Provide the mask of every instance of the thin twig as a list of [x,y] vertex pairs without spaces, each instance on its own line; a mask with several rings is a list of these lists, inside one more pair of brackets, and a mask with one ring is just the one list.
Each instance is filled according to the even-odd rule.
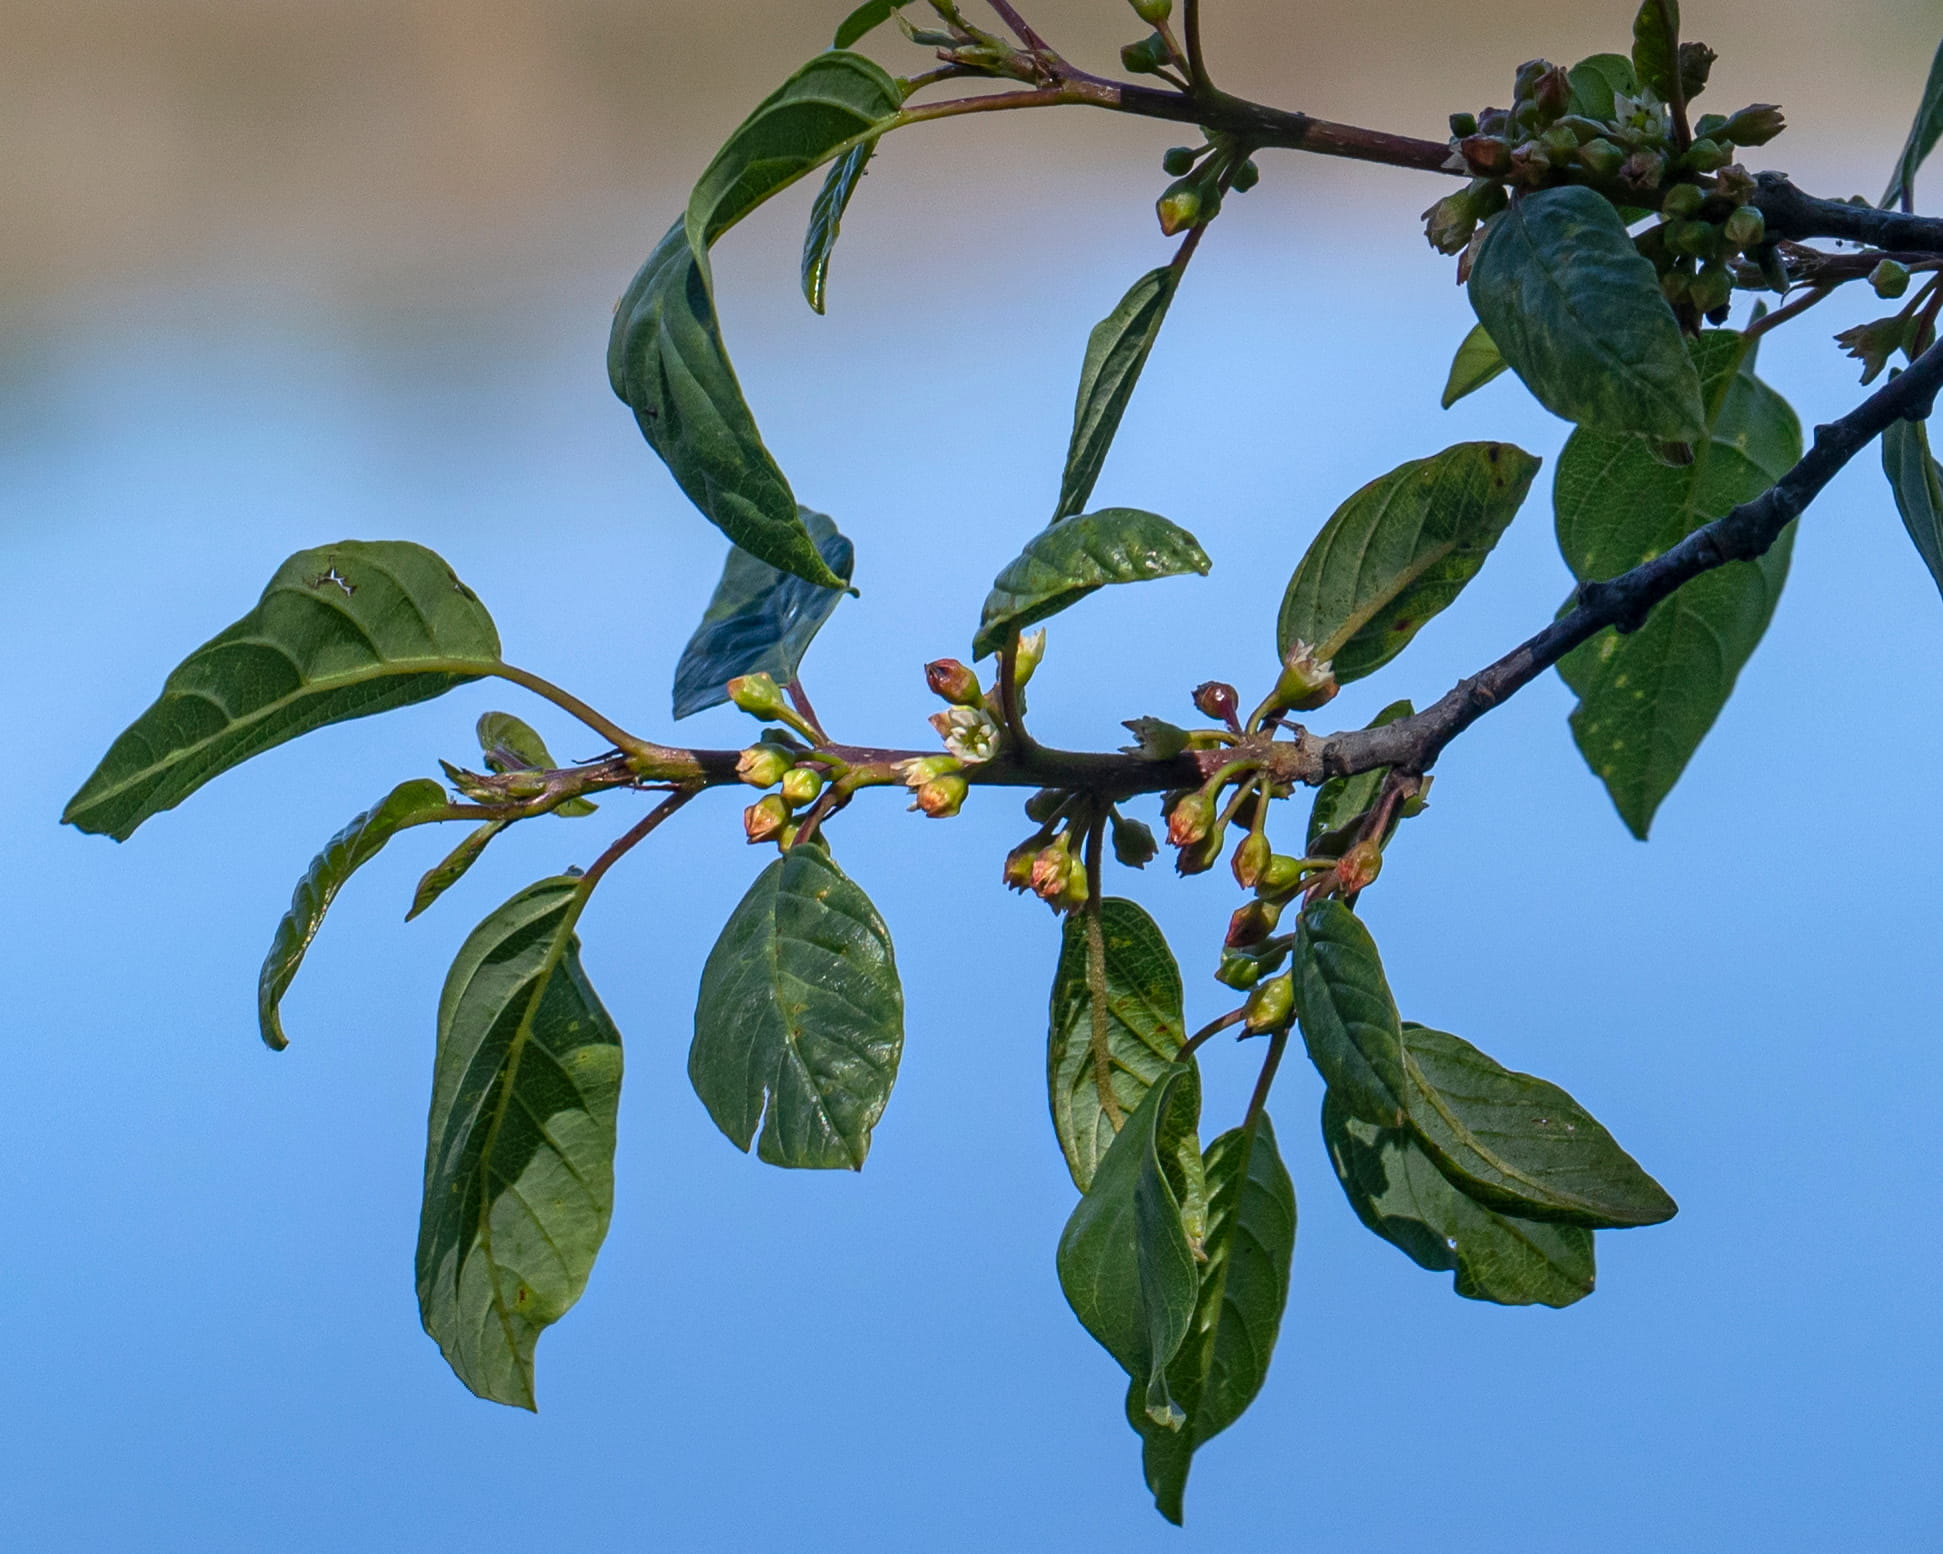
[[1750,323],[1743,332],[1744,338],[1752,340],[1808,310],[1833,293],[1836,288],[1833,284],[1813,287],[1789,300],[1777,309]]
[[1186,1061],[1202,1046],[1214,1036],[1240,1022],[1245,1017],[1246,1009],[1245,1005],[1219,1016],[1198,1031],[1185,1042],[1175,1055],[1175,1062]]
[[1206,65],[1201,32],[1201,12],[1199,0],[1183,0],[1183,28],[1191,84],[1196,93],[1212,92],[1212,85]]
[[1273,1083],[1289,1041],[1289,1029],[1285,1026],[1272,1034],[1263,1065],[1243,1119],[1242,1127],[1251,1128],[1263,1113]]
[[692,786],[673,791],[658,805],[616,840],[601,854],[580,879],[578,889],[583,898],[590,893],[609,869],[690,800],[700,789]]
[[807,723],[819,743],[828,744],[829,738],[798,678],[792,678],[785,687],[786,693],[799,716]]

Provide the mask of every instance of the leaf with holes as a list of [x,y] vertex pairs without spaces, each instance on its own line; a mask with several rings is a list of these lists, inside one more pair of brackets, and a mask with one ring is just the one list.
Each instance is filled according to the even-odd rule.
[[1458,401],[1486,385],[1507,370],[1508,365],[1483,325],[1473,326],[1460,345],[1453,359],[1441,398],[1442,408],[1449,409]]
[[[780,686],[793,680],[808,646],[844,596],[842,588],[826,588],[766,564],[737,547],[730,552],[711,600],[675,671],[672,714],[678,719],[728,701],[727,683],[738,676],[766,672]],[[854,548],[828,517],[802,508],[802,521],[832,573],[847,584],[852,572]]]
[[1417,1141],[1454,1186],[1485,1207],[1520,1217],[1602,1229],[1660,1224],[1678,1212],[1674,1201],[1581,1105],[1559,1087],[1533,1076],[1506,1069],[1459,1037],[1418,1025],[1403,1025],[1406,1120]]
[[1939,45],[1931,64],[1920,102],[1895,170],[1880,203],[1885,208],[1907,204],[1913,197],[1915,175],[1943,135],[1943,43]]
[[278,1051],[288,1045],[279,1013],[280,1002],[294,978],[334,898],[353,873],[375,856],[398,831],[434,818],[446,808],[446,794],[439,784],[428,779],[416,779],[395,787],[378,805],[354,818],[325,845],[296,887],[291,905],[279,923],[259,977],[258,1008],[260,1033],[265,1044]]
[[786,1167],[861,1169],[895,1079],[903,1038],[903,1000],[888,931],[869,900],[820,846],[796,846],[762,872],[731,916],[704,966],[688,1066],[691,1083],[721,1131],[745,1152],[754,1140],[761,1160]]
[[1307,644],[1316,659],[1333,662],[1336,679],[1343,684],[1367,676],[1397,656],[1427,621],[1451,604],[1477,572],[1521,506],[1541,461],[1509,444],[1484,442],[1457,444],[1432,457],[1407,462],[1353,494],[1325,523],[1290,579],[1278,619],[1278,651],[1285,657],[1297,641]]
[[1080,514],[1090,496],[1125,411],[1178,288],[1179,272],[1170,264],[1141,276],[1111,313],[1091,331],[1085,353],[1055,522]]
[[978,659],[999,650],[1011,635],[1062,611],[1102,586],[1210,571],[1211,562],[1191,534],[1154,513],[1133,509],[1109,508],[1064,520],[1036,534],[1020,555],[1000,572],[985,602],[973,652]]
[[1207,1150],[1205,1170],[1211,1208],[1195,1308],[1187,1334],[1166,1372],[1167,1389],[1186,1416],[1182,1427],[1170,1431],[1147,1413],[1145,1389],[1137,1379],[1129,1388],[1127,1417],[1142,1437],[1145,1478],[1163,1515],[1178,1525],[1182,1523],[1184,1493],[1194,1451],[1239,1419],[1264,1384],[1286,1303],[1298,1216],[1293,1185],[1280,1157],[1271,1121],[1264,1112],[1253,1122],[1220,1135]]
[[[1742,668],[1763,636],[1787,575],[1795,528],[1791,525],[1764,558],[1700,575],[1654,609],[1643,626],[1627,636],[1608,628],[1564,657],[1558,673],[1580,698],[1570,722],[1580,752],[1605,785],[1626,825],[1640,838],[1721,711]],[[1661,463],[1640,439],[1577,430],[1561,453],[1553,490],[1558,541],[1567,564],[1581,581],[1616,577],[1765,490],[1801,457],[1801,428],[1783,399],[1752,375],[1739,333],[1707,330],[1693,345],[1693,358],[1705,388],[1709,433],[1695,442],[1693,463],[1680,468]]]
[[1612,203],[1586,187],[1564,186],[1522,195],[1490,222],[1470,274],[1467,290],[1475,313],[1506,360],[1542,405],[1566,419],[1601,432],[1638,434],[1676,443],[1692,443],[1704,433],[1705,417],[1697,376],[1684,348],[1680,327],[1661,292],[1654,266],[1639,254]]
[[1404,1072],[1401,1024],[1374,941],[1356,915],[1337,898],[1324,898],[1306,907],[1301,915],[1294,952],[1295,1001],[1305,1045],[1319,1073],[1355,1116],[1385,1126],[1399,1126],[1403,1119]]
[[574,927],[585,894],[580,878],[563,876],[537,882],[504,904],[473,931],[455,958],[441,997],[417,1267],[421,1319],[457,1375],[478,1396],[514,1406],[534,1408],[534,1348],[541,1333],[575,1303],[583,1291],[610,1222],[615,1128],[622,1069],[621,1039],[582,970]]
[[1882,436],[1882,460],[1902,521],[1918,553],[1938,587],[1943,592],[1943,471],[1932,456],[1925,422],[1897,420]]
[[493,623],[476,597],[435,553],[411,543],[348,541],[296,554],[282,565],[251,613],[197,650],[169,675],[160,697],[116,741],[66,808],[64,822],[125,841],[144,820],[181,802],[209,780],[250,758],[319,727],[424,701],[497,669],[501,647]]
[[1592,1292],[1595,1282],[1594,1233],[1582,1227],[1526,1220],[1493,1212],[1462,1193],[1445,1178],[1407,1130],[1383,1128],[1357,1119],[1333,1092],[1325,1096],[1322,1118],[1324,1140],[1347,1199],[1365,1226],[1430,1272],[1455,1271],[1455,1292],[1464,1298],[1509,1305],[1569,1306]]
[[836,158],[815,200],[806,232],[801,265],[801,279],[805,297],[815,312],[824,314],[829,263],[840,233],[842,219],[876,149],[876,140],[862,142]]

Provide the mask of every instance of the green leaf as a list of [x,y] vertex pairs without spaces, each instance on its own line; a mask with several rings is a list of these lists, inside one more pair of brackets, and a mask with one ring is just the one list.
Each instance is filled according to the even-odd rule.
[[1508,365],[1482,324],[1473,326],[1461,343],[1453,359],[1441,399],[1442,408],[1448,409],[1458,401],[1487,384],[1506,371]]
[[1286,1304],[1297,1222],[1295,1190],[1279,1154],[1272,1125],[1264,1112],[1251,1124],[1220,1135],[1206,1153],[1206,1174],[1210,1196],[1209,1225],[1194,1314],[1186,1337],[1167,1370],[1167,1387],[1187,1417],[1183,1427],[1174,1431],[1157,1424],[1146,1412],[1145,1389],[1137,1379],[1129,1388],[1127,1412],[1143,1439],[1145,1476],[1162,1514],[1177,1525],[1182,1523],[1183,1498],[1193,1453],[1240,1417],[1263,1386]]
[[[1141,907],[1129,900],[1109,897],[1100,904],[1100,923],[1104,948],[1107,1023],[1104,1062],[1107,1083],[1122,1121],[1136,1110],[1152,1084],[1169,1069],[1185,1038],[1182,977],[1161,929]],[[1115,1124],[1101,1098],[1100,1064],[1094,1052],[1093,1003],[1088,984],[1088,933],[1084,913],[1066,917],[1051,997],[1047,1068],[1052,1121],[1075,1185],[1084,1193],[1092,1181],[1100,1160],[1116,1135]]]
[[1054,523],[1080,513],[1090,496],[1125,411],[1178,288],[1180,272],[1170,265],[1150,271],[1139,279],[1110,314],[1090,331],[1075,406],[1073,426]]
[[[709,606],[676,667],[672,713],[678,719],[728,701],[727,682],[741,674],[768,673],[779,686],[794,680],[803,655],[844,594],[841,588],[826,588],[768,565],[737,547],[731,550]],[[810,535],[833,574],[846,584],[852,573],[854,549],[828,517],[805,508],[800,513]]]
[[1168,1390],[1167,1369],[1193,1324],[1199,1278],[1193,1247],[1182,1219],[1181,1184],[1170,1177],[1170,1163],[1178,1157],[1172,1141],[1192,1136],[1199,1114],[1199,1082],[1191,1065],[1170,1065],[1120,1131],[1063,1231],[1057,1254],[1058,1275],[1066,1298],[1084,1327],[1132,1377],[1144,1414],[1158,1424],[1179,1430],[1185,1417]]
[[690,1080],[718,1127],[745,1152],[761,1127],[757,1153],[766,1162],[787,1167],[861,1169],[896,1076],[903,1038],[903,1000],[888,931],[867,897],[821,848],[798,846],[764,869],[731,916],[704,967],[688,1065]]
[[1926,425],[1919,421],[1896,421],[1882,436],[1882,461],[1906,530],[1939,589],[1943,592],[1943,473],[1931,455]]
[[1569,1306],[1593,1291],[1595,1276],[1593,1233],[1581,1227],[1540,1222],[1494,1213],[1453,1187],[1405,1129],[1384,1129],[1355,1118],[1333,1092],[1325,1096],[1322,1117],[1324,1141],[1350,1204],[1367,1228],[1396,1246],[1421,1267],[1434,1272],[1455,1270],[1455,1291],[1464,1298],[1510,1305]]
[[534,1408],[533,1352],[539,1336],[580,1298],[608,1227],[613,1197],[612,1169],[622,1062],[621,1037],[583,973],[573,928],[586,895],[581,878],[562,876],[535,883],[503,905],[473,931],[456,957],[442,993],[416,1272],[422,1321],[459,1378],[481,1398]]
[[1698,383],[1677,322],[1661,292],[1653,265],[1636,251],[1619,214],[1609,202],[1584,186],[1565,186],[1523,195],[1490,222],[1469,278],[1468,293],[1477,316],[1507,361],[1539,401],[1556,414],[1600,432],[1634,432],[1670,442],[1693,442],[1703,434],[1705,419]]
[[1357,1117],[1389,1128],[1403,1124],[1405,1077],[1400,1021],[1374,941],[1356,915],[1338,899],[1324,898],[1303,909],[1294,952],[1296,1004],[1304,1041],[1313,1063],[1342,1102]]
[[[1574,737],[1589,766],[1604,782],[1626,825],[1640,838],[1728,699],[1736,678],[1766,629],[1788,571],[1794,528],[1764,557],[1752,564],[1717,569],[1690,582],[1653,610],[1642,629],[1625,636],[1609,628],[1565,657],[1558,672],[1580,699],[1571,719]],[[1731,331],[1707,331],[1693,345],[1693,357],[1704,384],[1710,433],[1694,443],[1694,462],[1681,468],[1664,465],[1641,440],[1578,430],[1562,450],[1553,488],[1558,536],[1564,559],[1580,581],[1610,578],[1671,547],[1688,533],[1766,490],[1801,457],[1800,425],[1784,401],[1748,370],[1741,336]]]
[[802,254],[801,279],[806,300],[816,313],[824,314],[829,263],[841,230],[841,221],[878,145],[873,139],[852,147],[835,160],[813,205]]
[[1919,106],[1893,175],[1880,203],[1885,208],[1906,203],[1913,198],[1915,174],[1943,135],[1943,44],[1939,44],[1931,65]]
[[1678,1212],[1675,1202],[1571,1095],[1547,1081],[1504,1068],[1460,1037],[1418,1025],[1403,1026],[1406,1118],[1420,1145],[1454,1186],[1488,1208],[1521,1217],[1601,1229],[1660,1224]]
[[400,830],[436,817],[446,808],[446,794],[439,784],[426,778],[401,783],[377,805],[355,817],[326,844],[297,885],[290,906],[277,927],[259,977],[258,1004],[260,1034],[265,1044],[277,1051],[288,1045],[279,1013],[280,1002],[299,969],[333,899],[352,874],[379,851]]
[[833,47],[840,50],[848,48],[889,19],[893,13],[911,0],[866,0],[845,18],[836,31]]
[[1638,96],[1639,85],[1632,61],[1628,56],[1608,53],[1591,56],[1572,67],[1568,74],[1571,90],[1568,113],[1607,124],[1616,117],[1615,95]]
[[[514,771],[560,769],[540,735],[522,720],[509,713],[490,711],[481,715],[476,726],[476,734],[488,768],[494,773],[503,774]],[[550,812],[556,816],[574,818],[596,813],[598,806],[585,798],[572,798],[561,803]]]
[[[1376,802],[1391,767],[1382,767],[1350,776],[1327,779],[1317,790],[1308,821],[1305,854],[1310,857],[1340,857],[1356,839],[1354,828]],[[1366,727],[1379,728],[1413,714],[1414,708],[1410,700],[1399,700],[1384,708]]]
[[829,589],[845,585],[821,557],[786,480],[762,441],[721,339],[707,247],[750,210],[822,163],[841,155],[888,128],[902,103],[903,88],[863,56],[833,51],[807,63],[752,114],[717,155],[692,193],[687,213],[650,255],[617,307],[607,358],[614,392],[633,409],[642,432],[690,499],[726,536],[761,561]]
[[1129,508],[1108,508],[1064,520],[1034,536],[1021,554],[1000,572],[985,602],[973,649],[975,659],[997,651],[1009,636],[1065,609],[1102,586],[1191,573],[1206,575],[1212,563],[1191,534],[1156,514]]
[[1520,507],[1541,461],[1508,443],[1461,443],[1429,458],[1410,461],[1365,486],[1340,506],[1318,533],[1289,582],[1278,620],[1278,650],[1285,657],[1295,642],[1307,643],[1316,658],[1333,662],[1336,679],[1344,684],[1372,673],[1400,653],[1426,621],[1447,607],[1477,572]]
[[1681,96],[1678,57],[1680,22],[1678,0],[1645,0],[1635,17],[1632,60],[1638,79],[1664,102],[1672,103]]
[[508,820],[490,820],[470,831],[447,856],[422,876],[415,889],[412,902],[405,921],[411,921],[427,909],[471,868],[493,839],[513,823]]
[[424,701],[497,669],[501,646],[492,622],[476,597],[437,555],[413,543],[349,541],[296,554],[282,565],[252,612],[191,655],[168,676],[160,698],[119,737],[64,811],[64,822],[125,841],[146,818],[173,807],[212,778],[253,756],[323,726]]

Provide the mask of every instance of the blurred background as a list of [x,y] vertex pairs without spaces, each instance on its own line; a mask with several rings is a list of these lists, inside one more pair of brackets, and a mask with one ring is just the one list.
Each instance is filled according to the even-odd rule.
[[[0,1095],[15,1353],[0,1382],[0,1542],[38,1550],[738,1549],[1914,1550],[1940,1547],[1937,1300],[1939,821],[1927,797],[1943,746],[1943,611],[1869,454],[1807,518],[1776,624],[1645,847],[1630,841],[1569,742],[1566,690],[1548,678],[1461,740],[1366,906],[1405,1010],[1571,1088],[1682,1201],[1671,1226],[1600,1237],[1600,1292],[1566,1313],[1476,1307],[1355,1224],[1316,1140],[1314,1074],[1291,1064],[1273,1106],[1302,1206],[1292,1299],[1266,1395],[1197,1462],[1182,1533],[1148,1508],[1117,1371],[1065,1311],[1051,1255],[1072,1194],[1043,1112],[1043,1025],[1057,925],[997,885],[998,858],[1028,828],[1010,801],[979,797],[949,826],[860,802],[835,842],[896,933],[910,1010],[903,1076],[862,1175],[781,1174],[735,1154],[689,1094],[682,1069],[701,958],[762,857],[744,848],[732,798],[698,804],[605,884],[583,927],[587,968],[631,1044],[613,1232],[585,1300],[541,1345],[538,1418],[471,1400],[418,1329],[411,1271],[436,990],[468,926],[526,881],[591,857],[634,807],[517,829],[426,919],[398,921],[444,838],[406,837],[340,897],[288,1004],[289,1053],[258,1046],[251,995],[269,933],[316,846],[395,781],[468,756],[477,712],[506,704],[572,757],[596,752],[552,713],[483,689],[310,737],[227,776],[120,847],[55,826],[63,802],[183,654],[241,613],[288,552],[342,538],[412,538],[441,550],[496,614],[510,656],[663,738],[669,679],[724,552],[658,467],[604,382],[608,310],[715,144],[832,30],[843,9],[748,0],[0,0],[0,550],[13,794],[0,825],[7,1078]],[[753,406],[799,494],[855,537],[862,597],[839,610],[805,669],[825,721],[859,742],[921,738],[924,659],[964,651],[988,580],[1051,510],[1086,331],[1166,251],[1150,214],[1168,128],[1074,110],[919,127],[889,143],[848,217],[823,320],[794,289],[805,190],[760,211],[717,252],[725,328]],[[1337,501],[1396,462],[1479,436],[1554,456],[1565,431],[1506,378],[1445,414],[1436,397],[1469,313],[1415,221],[1441,179],[1271,152],[1199,254],[1095,498],[1171,515],[1215,556],[1212,577],[1107,591],[1059,621],[1033,699],[1043,738],[1099,748],[1127,715],[1188,716],[1188,689],[1216,674],[1261,689],[1286,574]],[[1321,115],[1438,138],[1449,110],[1504,101],[1517,63],[1626,47],[1627,3],[1210,2],[1210,53],[1224,86]],[[1794,128],[1759,155],[1822,194],[1880,192],[1943,25],[1934,3],[1689,0],[1686,31],[1721,50],[1708,108],[1779,100]],[[1564,597],[1544,481],[1461,604],[1333,708],[1349,724],[1403,694],[1425,701],[1523,636]],[[1831,303],[1765,345],[1762,368],[1812,424],[1859,393],[1826,336],[1875,312],[1868,296]],[[1119,873],[1175,936],[1196,1021],[1225,1007],[1209,973],[1233,888]],[[1096,69],[1141,29],[1115,0],[1044,0],[1033,20]],[[1209,1051],[1209,1134],[1239,1113],[1254,1061]],[[693,743],[741,744],[747,722],[720,709],[681,726]],[[894,69],[921,68],[887,28],[870,45]]]

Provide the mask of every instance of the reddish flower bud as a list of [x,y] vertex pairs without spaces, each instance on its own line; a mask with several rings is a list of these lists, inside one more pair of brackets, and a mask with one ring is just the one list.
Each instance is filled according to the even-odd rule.
[[1236,848],[1231,861],[1232,871],[1237,882],[1243,889],[1252,889],[1270,862],[1272,855],[1272,848],[1265,834],[1252,831]]
[[749,843],[755,844],[777,838],[791,819],[789,808],[778,794],[770,794],[744,809],[745,834]]
[[1215,807],[1211,799],[1198,790],[1183,795],[1168,814],[1168,838],[1171,845],[1178,847],[1187,847],[1199,842],[1207,837],[1216,817]]
[[814,802],[824,785],[824,777],[813,768],[799,767],[788,772],[782,780],[780,795],[791,807],[799,807]]
[[790,769],[792,762],[790,754],[776,745],[758,744],[742,751],[737,764],[737,776],[741,782],[759,788],[769,788],[781,781]]
[[1246,904],[1233,912],[1224,943],[1228,949],[1246,949],[1260,944],[1273,932],[1279,919],[1281,909],[1279,905],[1258,900]]
[[984,693],[975,672],[955,659],[941,659],[925,665],[927,682],[931,691],[942,699],[956,706],[976,708],[983,704]]
[[1197,687],[1193,693],[1193,703],[1201,715],[1219,720],[1233,730],[1239,728],[1239,698],[1235,687],[1224,682],[1208,681]]
[[913,808],[922,811],[928,818],[949,818],[957,815],[968,792],[968,784],[962,776],[946,775],[932,779],[918,788]]
[[1346,850],[1336,867],[1337,878],[1346,894],[1364,889],[1378,877],[1382,867],[1383,857],[1381,848],[1375,841],[1365,839]]

